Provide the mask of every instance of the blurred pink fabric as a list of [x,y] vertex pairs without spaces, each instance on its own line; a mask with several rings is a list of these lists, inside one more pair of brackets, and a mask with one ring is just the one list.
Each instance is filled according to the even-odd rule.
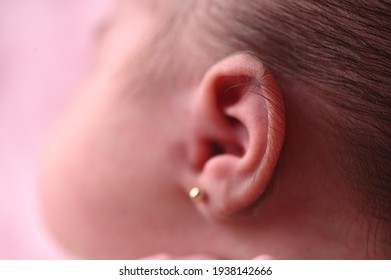
[[90,64],[95,32],[108,16],[113,0],[0,0],[0,7],[0,259],[57,259],[68,258],[48,233],[39,214],[36,190],[36,164],[42,139],[71,94],[87,71]]

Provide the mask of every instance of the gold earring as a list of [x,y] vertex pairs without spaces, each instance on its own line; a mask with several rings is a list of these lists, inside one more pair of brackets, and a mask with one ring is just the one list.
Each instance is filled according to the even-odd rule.
[[193,187],[190,191],[189,193],[189,197],[193,200],[200,200],[204,197],[204,193],[201,190],[201,189],[197,187]]

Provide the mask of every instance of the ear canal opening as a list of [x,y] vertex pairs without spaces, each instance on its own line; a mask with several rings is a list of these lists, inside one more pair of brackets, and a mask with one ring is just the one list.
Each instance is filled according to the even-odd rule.
[[210,155],[211,153],[210,157],[212,157],[220,155],[225,153],[225,151],[223,147],[223,146],[216,142],[212,142],[210,145],[211,149],[210,147]]
[[244,154],[245,153],[244,148],[238,145],[227,143],[223,143],[211,142],[210,145],[210,158],[216,156],[226,154],[234,155],[235,156],[242,157]]

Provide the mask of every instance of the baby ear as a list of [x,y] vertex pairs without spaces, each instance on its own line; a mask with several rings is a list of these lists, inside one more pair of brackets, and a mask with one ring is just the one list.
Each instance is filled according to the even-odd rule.
[[191,165],[195,175],[195,185],[201,191],[193,190],[194,200],[201,211],[209,217],[218,218],[225,218],[245,210],[261,197],[273,176],[283,144],[285,132],[285,123],[284,104],[278,83],[270,71],[257,59],[248,53],[239,53],[228,57],[210,67],[204,76],[191,101],[192,114],[190,140],[189,139]]

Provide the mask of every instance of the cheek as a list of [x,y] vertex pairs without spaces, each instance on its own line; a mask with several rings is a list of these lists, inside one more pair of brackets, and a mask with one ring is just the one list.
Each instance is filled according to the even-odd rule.
[[[136,257],[148,254],[149,247],[159,247],[159,240],[151,241],[158,230],[162,233],[172,228],[175,221],[172,206],[184,199],[183,193],[178,193],[176,174],[178,170],[174,159],[180,152],[179,145],[165,132],[161,125],[163,118],[157,123],[150,114],[144,114],[149,111],[140,104],[135,104],[130,108],[123,108],[107,100],[97,103],[87,99],[85,104],[77,104],[61,122],[52,138],[44,159],[41,180],[41,186],[44,210],[51,228],[60,241],[78,255],[92,257]],[[158,214],[155,209],[163,209]],[[161,149],[164,142],[165,149]],[[128,252],[135,252],[134,256]]]

